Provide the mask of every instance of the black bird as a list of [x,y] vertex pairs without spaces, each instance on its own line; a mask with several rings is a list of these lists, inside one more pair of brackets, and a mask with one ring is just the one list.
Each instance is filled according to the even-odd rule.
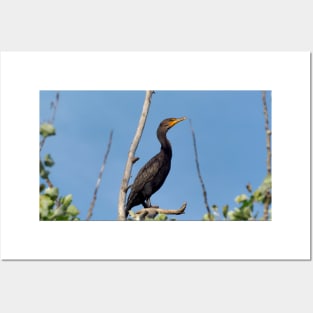
[[150,196],[159,190],[163,184],[170,170],[171,165],[172,151],[171,145],[166,136],[168,130],[178,123],[186,119],[186,117],[181,118],[167,118],[161,122],[157,130],[157,137],[161,145],[160,152],[147,162],[139,171],[131,187],[131,191],[128,197],[126,208],[126,219],[129,211],[132,207],[142,204],[146,208],[151,207]]

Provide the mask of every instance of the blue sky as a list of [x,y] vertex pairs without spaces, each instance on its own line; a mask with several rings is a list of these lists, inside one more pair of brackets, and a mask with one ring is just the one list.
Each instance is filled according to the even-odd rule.
[[[266,174],[266,156],[263,108],[261,91],[156,91],[153,97],[144,132],[136,153],[140,160],[133,165],[131,183],[139,170],[152,156],[159,152],[160,145],[156,137],[156,129],[164,118],[185,116],[191,119],[196,136],[201,173],[207,190],[209,205],[216,204],[220,208],[228,203],[231,210],[237,206],[233,198],[242,193],[247,193],[245,185],[249,182],[254,190],[260,185]],[[90,205],[101,165],[108,141],[110,130],[114,131],[111,149],[106,165],[93,214],[92,220],[116,220],[118,195],[129,149],[138,123],[146,91],[60,91],[60,98],[55,120],[56,136],[48,138],[40,155],[51,153],[56,165],[51,169],[50,180],[58,187],[61,195],[73,194],[73,202],[81,212],[79,216],[84,221]],[[171,172],[163,186],[151,199],[152,203],[166,209],[178,209],[185,200],[187,205],[185,215],[175,216],[177,220],[200,220],[206,212],[199,180],[196,169],[192,138],[188,119],[173,127],[167,135],[172,144],[173,155]],[[51,115],[50,104],[55,98],[56,91],[40,91],[40,122],[48,121]],[[267,91],[267,102],[271,121],[271,94]],[[138,205],[134,210],[140,209]]]

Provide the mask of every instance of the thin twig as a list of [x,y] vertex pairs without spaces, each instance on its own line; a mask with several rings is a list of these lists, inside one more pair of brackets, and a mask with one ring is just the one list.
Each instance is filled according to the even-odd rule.
[[52,112],[51,119],[50,117],[49,123],[53,124],[55,119],[56,112],[59,101],[59,94],[57,91],[56,96],[56,97],[55,101],[51,102],[51,106]]
[[[271,131],[269,128],[269,123],[267,106],[266,99],[266,91],[263,91],[262,94],[263,110],[265,121],[266,144],[267,155],[267,159],[266,163],[267,167],[267,175],[271,175]],[[264,203],[264,220],[268,220],[269,212],[269,207],[271,200],[271,196],[269,191],[268,190]]]
[[53,184],[48,177],[45,179],[45,180],[49,188],[53,188],[55,186]]
[[[57,107],[58,107],[59,99],[59,94],[57,91],[55,101],[52,101],[50,106],[52,110],[51,116],[49,122],[51,124],[53,124],[55,119]],[[43,137],[41,141],[40,142],[40,151],[41,151],[45,143],[47,137]]]
[[[52,101],[50,105],[50,107],[52,110],[51,116],[48,123],[53,124],[55,119],[57,107],[59,102],[59,97],[60,97],[58,92],[57,92],[55,97],[55,101]],[[54,186],[50,179],[48,178],[49,177],[45,178],[46,184],[47,182],[48,187],[53,188]],[[42,149],[44,144],[47,137],[43,137],[40,143],[40,152]]]
[[195,133],[193,129],[191,119],[189,119],[190,125],[191,130],[192,134],[193,143],[195,155],[195,159],[197,171],[201,186],[202,187],[203,195],[205,206],[207,210],[209,215],[211,215],[211,213],[207,198],[207,194],[205,186],[201,175],[199,162],[198,157],[196,141]]
[[152,95],[155,91],[146,91],[146,94],[141,115],[135,135],[130,147],[122,181],[120,190],[119,194],[118,207],[118,220],[126,220],[125,211],[125,205],[126,193],[131,173],[132,166],[135,158],[135,153],[141,137],[142,135],[151,102]]
[[157,215],[160,214],[171,215],[169,214],[176,215],[184,214],[187,204],[185,201],[179,209],[175,210],[165,209],[153,207],[149,208],[143,208],[135,213],[135,215],[134,213],[135,219],[143,220],[146,216],[149,216],[149,218],[153,218]]
[[91,219],[93,213],[93,209],[95,205],[97,194],[101,181],[105,166],[110,150],[112,142],[113,133],[112,129],[109,136],[109,141],[107,147],[102,164],[100,170],[93,196],[93,198],[90,205],[86,219],[87,221]]

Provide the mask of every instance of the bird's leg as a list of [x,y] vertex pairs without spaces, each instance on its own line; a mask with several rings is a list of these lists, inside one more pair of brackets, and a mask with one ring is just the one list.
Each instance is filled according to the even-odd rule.
[[152,206],[150,198],[148,198],[145,203],[146,206],[143,207],[148,208],[159,208],[159,206],[153,205]]
[[149,208],[149,206],[146,201],[144,201],[140,204],[142,204],[144,208]]
[[150,198],[148,198],[145,203],[145,208],[150,208],[151,206],[151,202]]

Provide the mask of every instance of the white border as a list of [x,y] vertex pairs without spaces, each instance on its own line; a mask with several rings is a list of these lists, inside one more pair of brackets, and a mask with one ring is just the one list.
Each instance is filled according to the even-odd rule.
[[[305,52],[124,52],[5,52],[1,54],[1,259],[244,259],[310,259],[310,254],[310,94],[310,54]],[[38,146],[39,90],[71,90],[117,90],[134,89],[138,90],[153,89],[186,90],[272,90],[273,112],[273,222],[167,222],[161,223],[143,222],[38,222]]]

